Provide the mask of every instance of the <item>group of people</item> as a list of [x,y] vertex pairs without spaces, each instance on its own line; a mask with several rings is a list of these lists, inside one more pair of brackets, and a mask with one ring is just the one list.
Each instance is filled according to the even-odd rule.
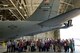
[[75,48],[74,47],[74,40],[72,39],[61,40],[59,39],[55,40],[51,39],[44,39],[46,40],[41,39],[35,40],[37,41],[32,40],[28,40],[22,39],[24,40],[21,39],[19,40],[11,41],[11,40],[7,42],[7,52],[37,52],[35,51],[42,52],[47,52],[52,50],[52,51],[56,52],[60,52],[64,51],[65,52],[69,52],[69,49],[72,53],[73,52]]

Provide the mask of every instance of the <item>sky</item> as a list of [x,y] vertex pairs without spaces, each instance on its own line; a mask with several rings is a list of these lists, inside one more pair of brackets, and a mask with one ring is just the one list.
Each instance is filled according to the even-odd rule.
[[79,45],[79,46],[76,46],[76,50],[78,50],[78,47],[80,52],[80,49],[80,15],[77,16],[72,19],[72,22],[73,26],[69,28],[65,29],[60,29],[60,33],[61,37],[60,35],[61,39],[69,39],[74,38],[75,42],[75,45]]

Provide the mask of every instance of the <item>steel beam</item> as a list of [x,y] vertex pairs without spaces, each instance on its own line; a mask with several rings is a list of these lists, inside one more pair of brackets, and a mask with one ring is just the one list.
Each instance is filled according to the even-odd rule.
[[24,15],[22,15],[22,14],[16,6],[12,0],[9,0],[19,13],[21,15],[24,20],[25,20]]
[[0,7],[0,10],[7,10],[11,9],[14,10],[16,8],[12,7]]

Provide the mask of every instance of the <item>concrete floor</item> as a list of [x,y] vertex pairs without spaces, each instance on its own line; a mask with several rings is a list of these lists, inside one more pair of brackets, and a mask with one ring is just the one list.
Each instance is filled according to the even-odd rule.
[[4,52],[5,50],[6,52],[6,48],[5,48],[1,46],[0,47],[0,53]]

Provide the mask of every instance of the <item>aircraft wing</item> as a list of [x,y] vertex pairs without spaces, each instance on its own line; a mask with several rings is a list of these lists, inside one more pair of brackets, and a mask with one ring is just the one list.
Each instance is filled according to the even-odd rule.
[[[62,14],[56,17],[54,17],[41,23],[40,23],[36,21],[0,21],[0,40],[4,40],[12,38],[20,37],[24,35],[30,35],[28,36],[32,35],[44,32],[56,29],[65,28],[66,26],[66,28],[70,26],[72,21],[73,20],[69,20],[72,18],[78,15],[80,15],[80,9],[73,9],[72,11]],[[64,21],[68,21],[68,23],[63,26],[63,24],[66,22]],[[38,23],[39,23],[39,24],[38,25]],[[69,23],[70,23],[70,24],[69,25]]]
[[[72,26],[72,21],[71,18],[74,18],[75,16],[80,15],[80,8],[74,9],[70,11],[60,15],[62,15],[57,16],[36,25],[33,27],[29,28],[32,29],[31,31],[33,32],[31,32],[29,31],[29,34],[35,35],[33,34],[42,33],[42,32],[46,32],[46,31],[54,30],[55,29],[67,28],[69,27]],[[67,22],[66,24],[65,22]],[[36,27],[35,27],[36,26]]]
[[[45,21],[41,23],[39,23],[39,24],[34,26],[32,31],[34,32],[32,32],[28,31],[31,33],[28,33],[33,35],[34,34],[41,33],[47,31],[53,30],[56,29],[67,28],[71,26],[72,26],[72,22],[71,18],[73,18],[78,15],[80,15],[80,8],[76,8],[78,9],[74,9],[70,11],[57,16]],[[65,23],[66,22],[68,23]],[[35,26],[36,26],[36,27],[35,28]]]

